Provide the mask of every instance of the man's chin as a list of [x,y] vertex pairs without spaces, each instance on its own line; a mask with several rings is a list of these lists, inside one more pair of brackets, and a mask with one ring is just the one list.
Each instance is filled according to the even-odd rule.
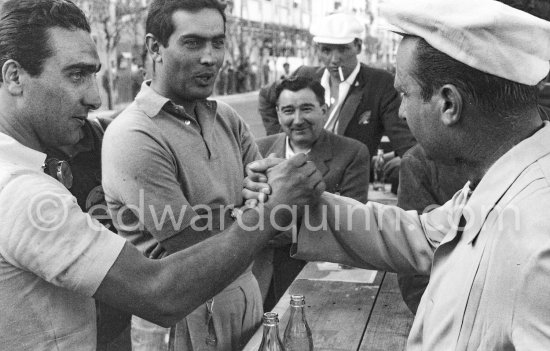
[[205,87],[199,87],[196,89],[195,89],[194,99],[205,99],[209,97],[213,94],[213,91],[214,87],[212,86],[207,86]]

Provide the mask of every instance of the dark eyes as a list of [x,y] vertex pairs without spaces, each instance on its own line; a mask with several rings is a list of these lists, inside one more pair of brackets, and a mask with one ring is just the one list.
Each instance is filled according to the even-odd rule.
[[84,78],[84,72],[80,71],[75,71],[70,74],[71,79],[75,80],[73,81],[78,81]]
[[[292,108],[286,108],[281,110],[281,112],[285,115],[292,115],[295,113],[296,109]],[[300,109],[299,110],[304,113],[309,113],[313,111],[314,109],[315,108],[308,106],[304,106],[306,107],[300,107]]]
[[93,77],[95,78],[96,74],[97,73],[93,72],[82,70],[78,70],[69,73],[69,77],[75,84],[81,83]]
[[199,40],[193,39],[188,39],[190,40],[185,40],[183,44],[188,48],[190,49],[194,49],[199,48],[200,44]]
[[214,48],[224,48],[225,44],[225,40],[224,38],[221,38],[213,40],[213,44]]
[[294,114],[295,110],[296,109],[283,109],[281,112],[286,115],[289,115]]
[[[189,49],[194,50],[202,48],[205,44],[207,40],[195,39],[188,39],[183,42],[183,45]],[[224,48],[225,44],[225,38],[218,38],[212,40],[212,46],[216,49],[220,49]]]

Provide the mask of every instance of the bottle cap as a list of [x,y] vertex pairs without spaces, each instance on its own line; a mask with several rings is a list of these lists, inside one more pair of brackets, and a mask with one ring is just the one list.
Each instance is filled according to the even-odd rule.
[[290,302],[291,306],[304,306],[305,304],[305,299],[304,295],[301,295],[297,294],[295,295],[291,295],[291,297]]
[[279,320],[278,318],[278,314],[274,312],[265,312],[263,316],[263,324],[271,325],[275,325],[278,324]]

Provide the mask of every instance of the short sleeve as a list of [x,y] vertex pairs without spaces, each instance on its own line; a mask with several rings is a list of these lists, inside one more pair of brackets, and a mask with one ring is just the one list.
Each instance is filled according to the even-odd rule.
[[2,213],[2,225],[0,229],[0,253],[4,260],[15,267],[33,273],[51,284],[91,297],[95,292],[117,258],[125,243],[124,239],[109,231],[98,222],[82,212],[75,199],[62,185],[46,175],[29,172],[15,176],[0,190],[0,213]]
[[113,221],[119,232],[124,233],[147,230],[159,243],[182,231],[190,225],[197,214],[189,203],[182,190],[178,180],[176,162],[167,150],[167,146],[163,144],[162,137],[156,134],[157,128],[149,121],[144,122],[138,118],[117,121],[113,122],[107,130],[103,141],[102,162],[103,186],[105,190],[106,199]]

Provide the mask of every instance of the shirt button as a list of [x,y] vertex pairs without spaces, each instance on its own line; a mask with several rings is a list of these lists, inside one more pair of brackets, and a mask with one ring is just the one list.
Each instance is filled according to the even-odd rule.
[[188,120],[186,120],[185,119],[184,124],[188,126],[188,124],[189,126],[191,122]]

